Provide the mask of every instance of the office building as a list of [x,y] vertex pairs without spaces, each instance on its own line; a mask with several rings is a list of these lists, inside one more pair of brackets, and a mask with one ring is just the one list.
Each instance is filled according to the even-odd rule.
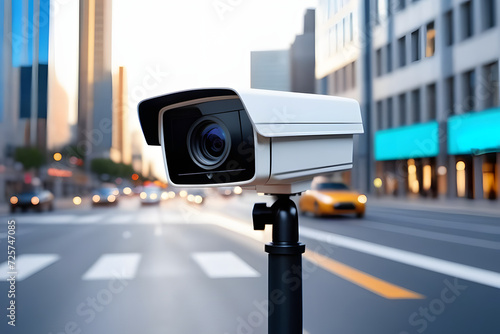
[[80,52],[79,67],[78,112],[78,122],[77,147],[86,154],[85,162],[88,169],[92,158],[109,158],[112,144],[112,82],[111,59],[111,0],[80,0],[80,27],[79,48]]
[[251,51],[251,88],[285,91],[290,91],[290,59],[289,50],[275,50],[271,51]]
[[113,138],[111,152],[111,159],[117,163],[132,164],[132,152],[131,135],[129,129],[129,111],[127,87],[127,82],[126,69],[122,66],[118,68],[118,73],[115,75],[114,86],[113,121],[112,119],[113,127]]
[[[352,1],[322,1],[320,8],[333,10],[333,19],[339,27],[333,30],[333,40],[328,46],[337,50],[333,60],[317,66],[316,74],[325,77],[327,65],[334,64],[333,82],[328,93],[360,98],[365,111],[365,130],[369,131],[368,148],[374,155],[368,155],[372,170],[364,171],[373,182],[372,191],[385,195],[430,197],[445,196],[453,198],[498,199],[500,186],[500,109],[499,104],[500,12],[500,4],[493,0],[456,0],[452,1],[412,0],[382,0]],[[335,79],[344,52],[338,55],[338,45],[343,44],[338,31],[350,26],[349,22],[340,24],[339,18],[344,8],[362,8],[353,14],[351,21],[362,23],[357,26],[361,32],[358,45],[366,48],[367,56],[363,57],[363,52],[357,52],[363,65],[355,68],[363,72],[362,94],[350,94],[343,90],[344,84],[342,73]],[[321,52],[326,52],[324,43]]]
[[367,127],[370,103],[370,99],[367,93],[369,78],[364,78],[366,63],[363,52],[367,49],[365,34],[371,32],[364,29],[364,2],[360,0],[341,1],[335,0],[320,0],[316,12],[316,66],[315,73],[317,81],[316,93],[323,94],[341,96],[355,99],[360,102],[365,131],[363,135],[355,136],[355,143],[353,155],[354,168],[350,171],[342,172],[342,180],[356,189],[365,192],[369,192],[373,171],[373,166],[370,156],[369,141],[370,133]]
[[315,13],[314,9],[308,9],[305,14],[304,19],[304,27],[303,34],[295,36],[295,39],[290,48],[290,64],[291,68],[290,73],[290,88],[292,92],[315,93],[316,87],[315,72]]

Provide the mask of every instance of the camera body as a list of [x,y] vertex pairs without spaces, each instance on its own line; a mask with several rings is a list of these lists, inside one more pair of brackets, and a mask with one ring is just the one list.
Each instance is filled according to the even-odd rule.
[[139,116],[145,139],[149,145],[161,145],[169,184],[181,187],[198,187],[239,186],[270,194],[291,194],[307,190],[314,176],[352,168],[353,135],[363,133],[363,129],[359,105],[355,100],[330,96],[251,89],[241,90],[226,88],[210,88],[182,91],[145,100],[139,104]]

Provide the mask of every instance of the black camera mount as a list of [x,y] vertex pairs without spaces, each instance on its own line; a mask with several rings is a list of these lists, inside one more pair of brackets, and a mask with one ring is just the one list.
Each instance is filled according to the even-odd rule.
[[270,208],[264,203],[256,203],[252,211],[254,230],[264,230],[267,223],[273,226],[272,242],[265,245],[265,251],[269,254],[268,301],[268,333],[277,334],[303,334],[302,293],[302,255],[305,251],[305,245],[299,242],[298,211],[294,202],[290,199],[290,195],[279,195],[276,201]]

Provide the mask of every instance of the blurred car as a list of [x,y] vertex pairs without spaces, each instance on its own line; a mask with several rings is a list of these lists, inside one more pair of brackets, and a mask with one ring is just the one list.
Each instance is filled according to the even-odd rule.
[[242,188],[238,186],[234,187],[219,187],[218,186],[217,191],[221,196],[226,197],[233,195],[240,195],[242,192]]
[[302,213],[308,212],[312,213],[316,216],[326,215],[349,214],[355,214],[359,218],[363,217],[365,213],[365,203],[367,202],[367,198],[365,195],[349,189],[344,183],[326,182],[324,183],[319,183],[311,190],[306,191],[301,197],[299,201],[299,207]]
[[206,196],[205,192],[201,190],[191,190],[188,194],[186,198],[188,202],[195,204],[202,204],[205,202]]
[[120,193],[118,188],[114,187],[102,187],[97,189],[93,192],[92,199],[92,204],[93,206],[100,205],[116,205],[118,204],[119,194]]
[[[168,198],[168,193],[164,192],[161,188],[157,187],[153,187],[152,186],[148,187],[144,187],[141,193],[140,194],[141,203],[142,205],[153,204],[159,204],[162,199],[164,199]],[[167,194],[167,196],[164,195]]]
[[54,207],[53,204],[54,200],[54,196],[50,191],[41,189],[33,189],[16,194],[10,197],[10,211],[14,213],[17,208],[21,208],[22,211],[27,211],[28,208],[33,208],[39,211],[47,210],[52,211]]

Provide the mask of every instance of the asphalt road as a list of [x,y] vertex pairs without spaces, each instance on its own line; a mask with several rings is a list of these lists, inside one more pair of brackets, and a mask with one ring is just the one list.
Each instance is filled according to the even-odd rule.
[[[250,215],[254,197],[209,200],[204,206],[193,206],[178,198],[154,207],[141,207],[137,198],[123,199],[118,207],[104,208],[83,207],[46,213],[19,213],[3,216],[0,231],[0,333],[154,333],[266,333],[267,259],[262,244],[270,240],[270,230],[256,232],[251,230]],[[308,248],[303,261],[304,293],[304,330],[309,334],[332,333],[348,334],[371,333],[389,334],[420,333],[500,333],[500,217],[393,208],[371,205],[364,220],[351,217],[301,218],[301,240]],[[17,273],[14,299],[8,296],[11,286],[7,276],[8,219],[16,220],[15,245]],[[9,302],[15,300],[15,327],[8,325]]]

